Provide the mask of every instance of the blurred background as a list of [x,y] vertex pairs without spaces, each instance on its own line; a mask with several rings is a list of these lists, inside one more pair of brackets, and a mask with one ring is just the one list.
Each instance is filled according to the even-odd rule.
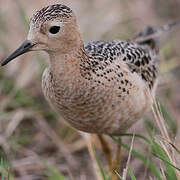
[[[67,179],[73,179],[91,180],[95,179],[92,163],[88,153],[86,144],[84,140],[77,131],[64,124],[50,108],[43,96],[41,88],[41,75],[47,63],[48,57],[44,52],[31,52],[17,58],[16,60],[4,67],[0,67],[0,157],[4,159],[4,166],[7,166],[9,177],[16,180],[36,180],[49,179],[53,177],[61,178],[57,171],[68,177]],[[28,22],[33,13],[41,8],[50,4],[59,3],[67,5],[73,9],[77,17],[80,28],[84,41],[107,39],[105,40],[122,39],[130,39],[149,25],[157,27],[174,21],[180,19],[180,0],[138,0],[134,1],[130,0],[69,0],[63,1],[45,0],[0,0],[0,61],[6,57],[22,43],[26,38],[28,30]],[[160,51],[161,63],[159,80],[159,84],[157,92],[157,98],[163,103],[168,115],[171,120],[172,135],[178,137],[180,122],[180,39],[180,26],[170,31],[165,33],[159,38],[160,42]],[[144,179],[148,179],[149,173],[144,174],[144,166],[136,158],[132,157],[131,166],[135,175],[138,180]],[[145,121],[141,120],[130,130],[142,134],[146,134],[145,129]],[[137,140],[136,145],[137,151],[147,151],[142,148],[142,144]],[[127,161],[127,152],[123,150],[123,159],[122,164]],[[151,119],[150,123],[155,123],[151,115],[147,118]],[[99,151],[99,158],[104,161]]]

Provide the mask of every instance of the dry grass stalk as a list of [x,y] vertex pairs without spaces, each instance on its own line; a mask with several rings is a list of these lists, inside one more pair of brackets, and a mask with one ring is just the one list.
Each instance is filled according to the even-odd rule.
[[[153,98],[154,106],[152,106],[153,115],[154,115],[157,125],[160,131],[162,137],[161,140],[158,140],[161,145],[161,146],[167,155],[171,164],[177,167],[177,165],[175,153],[174,149],[171,147],[169,142],[171,142],[173,144],[171,141],[172,141],[169,136],[165,122],[161,111],[160,106],[156,100],[154,99]],[[180,173],[176,168],[175,170],[176,174],[179,179],[180,177]],[[157,141],[157,138],[156,139]]]
[[82,136],[87,144],[87,146],[92,162],[93,169],[95,174],[96,180],[102,180],[102,178],[100,174],[99,169],[95,155],[93,151],[93,147],[94,149],[92,141],[92,136],[86,133],[81,133]]
[[126,180],[127,175],[128,171],[128,167],[130,163],[131,155],[134,143],[134,137],[136,136],[133,135],[131,142],[130,150],[128,155],[128,159],[126,165],[126,167],[123,171],[123,177],[122,175],[123,180]]
[[41,129],[52,141],[58,148],[61,153],[62,153],[64,157],[67,161],[69,165],[70,169],[75,169],[77,166],[77,162],[76,162],[68,148],[66,146],[56,133],[49,125],[43,117],[39,114],[37,114],[37,123],[38,125]]

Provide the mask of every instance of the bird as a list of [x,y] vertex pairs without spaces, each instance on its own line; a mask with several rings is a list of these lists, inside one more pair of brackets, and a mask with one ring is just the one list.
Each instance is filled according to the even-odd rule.
[[43,50],[49,54],[49,65],[45,70],[42,77],[42,89],[45,96],[51,107],[62,116],[65,121],[71,126],[80,131],[98,134],[100,138],[104,134],[108,135],[113,134],[118,134],[126,132],[133,124],[143,117],[146,112],[151,108],[152,103],[150,98],[155,96],[156,87],[158,82],[159,61],[159,50],[157,41],[154,37],[162,31],[169,29],[177,23],[164,26],[158,29],[149,27],[130,40],[114,40],[108,41],[100,40],[84,43],[81,35],[75,14],[69,7],[61,4],[53,4],[37,11],[30,20],[30,28],[27,38],[18,49],[2,62],[2,67],[22,54],[32,51],[39,51]]

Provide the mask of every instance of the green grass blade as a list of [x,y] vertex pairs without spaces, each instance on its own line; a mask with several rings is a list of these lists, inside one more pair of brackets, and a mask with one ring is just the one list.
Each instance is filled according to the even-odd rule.
[[43,160],[41,160],[45,165],[45,166],[49,171],[51,173],[47,173],[44,175],[46,175],[48,180],[68,180],[60,173],[62,172],[59,172],[56,168],[49,165]]
[[1,158],[1,180],[4,180],[4,173],[5,173],[4,169],[4,165],[3,158]]
[[149,139],[144,136],[139,134],[128,133],[124,133],[122,134],[117,134],[113,135],[112,133],[112,136],[127,136],[134,137],[132,136],[137,137],[141,139],[150,144],[151,142]]
[[162,112],[163,118],[164,120],[167,124],[174,136],[177,134],[177,127],[178,127],[174,120],[173,119],[171,115],[168,111],[166,107],[160,102],[158,101],[160,105],[159,110],[160,108],[160,112]]
[[148,118],[146,117],[145,116],[144,121],[146,129],[150,129],[150,131],[155,133],[156,134],[160,134],[160,133],[159,129],[155,127],[154,123],[152,122],[153,121]]
[[48,180],[66,180],[66,178],[57,170],[53,167],[48,165],[46,166],[47,168],[47,170],[48,168],[51,173],[51,175],[49,175]]
[[8,166],[7,178],[7,180],[10,180],[10,168]]
[[96,152],[93,146],[93,152],[95,156],[98,166],[100,170],[101,175],[103,179],[103,180],[107,180],[106,176],[105,175],[104,169],[103,169],[99,159],[97,156]]
[[145,127],[147,128],[147,131],[151,139],[152,143],[152,149],[155,155],[156,156],[164,160],[165,161],[163,161],[166,168],[165,174],[168,180],[170,179],[177,180],[176,174],[174,169],[175,168],[170,165],[171,163],[170,164],[169,159],[167,155],[161,147],[155,140],[153,135],[152,134],[151,128],[150,130],[149,127]]
[[169,159],[165,152],[164,151],[158,143],[153,139],[153,143],[152,147],[154,152],[155,152],[155,154],[158,158],[162,159],[167,170],[166,169],[166,174],[170,179],[177,180],[176,174],[174,168],[169,161]]
[[[132,152],[132,154],[136,156],[138,158],[146,165],[147,165],[147,166],[156,177],[157,180],[162,180],[160,173],[160,171],[159,171],[154,163],[149,161],[147,158],[140,153],[139,153],[133,149]],[[130,151],[130,147],[127,145],[119,141],[115,138],[112,136],[110,137],[118,144],[127,150]]]
[[128,171],[131,178],[131,180],[136,180],[136,179],[130,166],[128,166]]
[[153,154],[154,156],[169,164],[171,166],[179,171],[180,171],[180,168],[177,167],[168,161],[164,159],[163,158],[158,156],[155,154]]
[[2,155],[0,155],[0,180],[8,180],[13,177],[11,176],[10,172],[10,166],[9,162],[6,158],[6,156]]

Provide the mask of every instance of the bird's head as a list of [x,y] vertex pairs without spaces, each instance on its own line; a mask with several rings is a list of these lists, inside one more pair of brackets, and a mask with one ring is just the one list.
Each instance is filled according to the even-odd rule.
[[70,8],[64,5],[58,4],[54,4],[56,5],[51,5],[44,8],[36,12],[33,16],[30,21],[30,27],[29,32],[27,38],[17,50],[12,53],[9,57],[2,62],[2,65],[5,65],[12,60],[20,55],[30,51],[36,51],[43,50],[49,53],[64,54],[66,54],[72,51],[77,48],[77,47],[82,45],[82,43],[78,27],[76,21],[75,15],[74,14]]

